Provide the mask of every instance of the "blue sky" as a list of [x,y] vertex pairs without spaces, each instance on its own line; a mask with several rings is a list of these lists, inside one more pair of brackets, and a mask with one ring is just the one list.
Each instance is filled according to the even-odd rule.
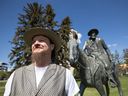
[[103,38],[110,49],[112,53],[116,50],[122,55],[123,49],[128,48],[128,0],[15,0],[9,1],[11,0],[1,0],[0,3],[0,61],[8,63],[9,61],[8,55],[11,51],[12,45],[8,42],[11,41],[14,36],[16,29],[18,21],[18,13],[23,13],[23,6],[25,6],[27,2],[28,3],[36,1],[43,5],[44,6],[49,3],[51,4],[56,14],[56,18],[54,19],[59,22],[67,16],[71,18],[72,23],[72,27],[76,30],[81,33],[82,36],[81,41],[80,47],[82,47],[84,42],[84,41],[88,39],[87,32],[92,28],[96,28],[100,31],[99,36]]

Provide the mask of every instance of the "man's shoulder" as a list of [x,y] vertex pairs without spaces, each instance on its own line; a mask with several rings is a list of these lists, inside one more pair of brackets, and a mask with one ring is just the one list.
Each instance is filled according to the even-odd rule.
[[98,37],[97,36],[96,40],[102,40],[102,38]]
[[66,68],[61,65],[53,64],[49,65],[49,66],[47,70],[51,71],[49,70],[51,70],[57,74],[58,76],[62,74],[64,74],[62,75],[66,74]]
[[64,66],[56,64],[52,64],[50,65],[56,67],[60,69],[61,68],[62,69],[66,69]]
[[96,39],[97,42],[103,42],[104,40],[102,38],[98,37]]
[[22,66],[16,69],[15,70],[16,72],[21,70],[26,66]]
[[23,71],[25,69],[31,69],[32,65],[32,64],[28,65],[25,65],[20,67],[15,70],[16,72],[19,71]]

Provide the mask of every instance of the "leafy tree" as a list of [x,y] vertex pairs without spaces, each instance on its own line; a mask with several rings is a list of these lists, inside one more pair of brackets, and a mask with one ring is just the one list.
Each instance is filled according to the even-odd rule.
[[121,62],[121,58],[117,50],[116,49],[114,54],[112,54],[112,56],[114,64],[120,64]]
[[26,29],[34,27],[45,27],[45,28],[47,27],[51,29],[57,24],[55,23],[57,22],[53,21],[55,16],[55,13],[54,13],[52,8],[50,4],[47,5],[45,9],[42,5],[35,2],[33,3],[28,3],[23,9],[24,13],[23,14],[19,14],[18,20],[19,20],[18,24],[20,25],[16,28],[16,33],[12,41],[11,42],[13,46],[10,55],[9,53],[10,62],[13,66],[14,64],[16,69],[17,68],[23,65],[30,64],[31,62],[31,48],[28,48],[25,44],[23,38],[24,33]]
[[124,55],[124,60],[127,65],[128,63],[128,49],[124,49],[123,51]]

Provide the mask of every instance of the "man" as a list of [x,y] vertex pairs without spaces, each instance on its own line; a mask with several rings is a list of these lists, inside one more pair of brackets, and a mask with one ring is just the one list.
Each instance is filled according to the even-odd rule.
[[88,38],[90,39],[86,41],[84,45],[83,50],[88,54],[86,55],[91,56],[98,59],[98,61],[102,62],[102,63],[104,66],[106,70],[110,81],[111,81],[111,85],[113,86],[117,84],[116,83],[113,77],[112,72],[113,71],[112,68],[113,67],[112,58],[110,51],[105,43],[103,39],[97,37],[97,36],[99,32],[97,29],[92,29],[88,32],[88,36],[91,36]]
[[5,87],[5,91],[4,96],[73,96],[77,94],[79,90],[79,89],[75,80],[69,70],[59,65],[55,64],[53,64],[53,62],[59,49],[61,44],[61,40],[58,35],[53,32],[50,31],[50,30],[38,27],[34,28],[32,28],[26,31],[24,35],[24,39],[26,44],[29,46],[31,45],[32,53],[32,63],[31,65],[22,67],[14,71],[11,75],[7,82]]

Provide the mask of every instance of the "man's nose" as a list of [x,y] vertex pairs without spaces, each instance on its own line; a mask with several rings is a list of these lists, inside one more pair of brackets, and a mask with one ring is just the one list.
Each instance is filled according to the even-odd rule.
[[39,46],[40,44],[38,40],[37,40],[32,44],[35,46]]
[[35,42],[34,45],[35,47],[39,47],[41,45],[37,42]]
[[35,44],[39,44],[39,41],[37,40],[33,43]]

